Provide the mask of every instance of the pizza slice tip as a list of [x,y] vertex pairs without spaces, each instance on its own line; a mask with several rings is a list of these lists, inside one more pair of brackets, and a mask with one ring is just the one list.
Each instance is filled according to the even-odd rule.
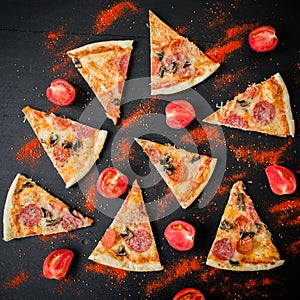
[[100,130],[80,123],[67,118],[59,117],[53,113],[49,113],[37,110],[27,106],[22,109],[22,111],[55,168],[66,184],[66,188],[68,188],[82,179],[90,170],[98,158],[103,148],[107,135],[107,130]]
[[235,128],[247,131],[253,131],[281,137],[291,136],[294,137],[295,131],[295,124],[292,113],[289,94],[286,86],[280,74],[277,73],[268,79],[260,83],[250,85],[244,92],[240,93],[215,112],[206,117],[203,121],[212,124],[223,125],[227,127]]
[[206,263],[209,266],[221,269],[233,271],[256,271],[273,269],[284,264],[284,260],[280,259],[280,255],[277,249],[273,243],[271,235],[265,224],[261,220],[250,197],[246,194],[244,185],[242,181],[238,181],[232,186],[227,204],[226,205],[213,242],[207,258]]
[[120,115],[120,109],[124,84],[127,77],[128,67],[132,49],[133,49],[133,40],[113,40],[111,41],[104,41],[91,43],[68,51],[67,54],[71,59],[81,75],[90,87],[103,107],[108,118],[116,125]]
[[150,52],[151,74],[151,95],[166,94],[173,94],[187,89],[203,81],[212,74],[219,68],[220,64],[213,61],[200,50],[195,44],[179,34],[159,18],[151,11],[149,11],[150,37]]
[[14,179],[9,189],[4,207],[3,222],[3,241],[9,241],[14,239],[40,235],[47,235],[68,232],[77,229],[91,226],[95,220],[84,216],[76,210],[71,210],[70,207],[60,200],[52,195],[32,180],[19,173],[18,173]]
[[129,271],[142,272],[160,271],[164,268],[161,264],[154,237],[142,195],[142,192],[136,180],[135,180],[132,187],[118,212],[100,240],[88,258],[97,263]]
[[178,201],[182,208],[186,209],[188,207],[194,202],[207,185],[212,175],[218,159],[209,156],[191,152],[184,149],[178,148],[169,144],[165,145],[145,139],[135,138],[135,141],[139,144],[174,195]]

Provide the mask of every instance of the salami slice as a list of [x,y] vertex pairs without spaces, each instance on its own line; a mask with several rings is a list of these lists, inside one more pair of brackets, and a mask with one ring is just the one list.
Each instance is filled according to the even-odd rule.
[[256,121],[258,123],[262,125],[266,125],[269,123],[274,119],[275,115],[275,109],[274,105],[266,101],[260,101],[254,106],[253,111],[253,117]]
[[74,132],[75,135],[80,139],[88,138],[89,137],[94,135],[95,131],[95,129],[89,126],[82,124],[72,124],[72,128]]
[[82,220],[79,219],[70,214],[67,214],[62,217],[61,225],[66,231],[70,231],[82,226],[83,224]]
[[233,256],[235,248],[234,247],[228,238],[224,238],[215,242],[214,246],[213,247],[212,252],[218,259],[223,260],[229,260]]
[[230,126],[232,126],[238,128],[246,128],[248,127],[248,123],[242,116],[236,115],[232,115],[224,119],[224,123]]
[[34,204],[29,204],[21,209],[19,216],[21,222],[26,226],[31,227],[37,225],[40,221],[42,216],[42,212],[41,209]]
[[128,246],[134,251],[137,252],[143,252],[147,251],[150,247],[152,243],[152,239],[148,231],[144,230],[135,230],[133,233],[133,237],[127,241]]

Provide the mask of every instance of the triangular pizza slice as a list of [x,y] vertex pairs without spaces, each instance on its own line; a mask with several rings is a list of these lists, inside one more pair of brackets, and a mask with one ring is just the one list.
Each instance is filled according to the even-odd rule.
[[182,208],[186,208],[192,204],[203,190],[207,184],[214,170],[217,160],[216,158],[212,158],[208,156],[190,152],[184,149],[177,148],[169,144],[165,145],[148,140],[135,138],[135,140],[143,149],[156,169],[172,192],[178,201]]
[[68,51],[67,54],[72,60],[75,66],[88,84],[102,105],[108,118],[109,118],[116,124],[120,115],[120,106],[125,79],[127,78],[127,72],[132,49],[133,40],[120,40],[116,41],[105,41],[88,44],[72,50]]
[[272,269],[283,264],[285,260],[281,260],[277,249],[272,242],[271,235],[265,224],[261,220],[257,213],[251,198],[245,192],[245,188],[242,181],[238,181],[232,186],[227,204],[225,208],[213,243],[207,258],[206,264],[216,268],[235,271],[255,271]]
[[28,178],[21,174],[17,174],[10,187],[7,196],[4,209],[3,220],[3,238],[5,242],[17,238],[22,238],[31,236],[55,234],[70,231],[81,228],[91,226],[94,221],[89,218],[84,216],[76,210],[71,210],[70,207],[38,185],[33,180]]
[[294,137],[295,127],[290,104],[289,94],[286,86],[280,74],[277,73],[261,83],[255,83],[251,85],[242,93],[240,93],[225,105],[215,112],[205,118],[203,121],[213,124],[223,125],[248,131],[253,131],[281,137],[285,137],[289,135]]
[[151,11],[149,11],[150,37],[150,52],[151,74],[151,95],[164,94],[171,94],[185,90],[203,81],[218,69],[220,64],[213,61],[209,58],[193,43],[176,32],[160,19]]
[[111,224],[104,234],[102,238],[90,255],[89,259],[99,263],[113,267],[130,271],[146,272],[163,270],[159,257],[154,237],[144,202],[141,190],[136,180],[135,180],[130,191]]
[[70,119],[57,116],[53,113],[49,113],[37,110],[27,106],[22,110],[33,130],[56,169],[64,181],[67,188],[79,181],[88,173],[99,156],[107,136],[107,130],[100,130],[77,122]]

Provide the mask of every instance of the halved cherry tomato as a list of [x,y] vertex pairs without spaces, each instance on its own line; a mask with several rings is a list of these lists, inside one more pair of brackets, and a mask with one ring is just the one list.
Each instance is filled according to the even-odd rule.
[[103,196],[107,198],[116,198],[120,196],[127,190],[128,184],[128,180],[127,176],[117,169],[113,167],[111,167],[104,169],[101,173],[96,184],[98,192]]
[[74,100],[75,99],[76,93],[75,89],[70,83],[63,79],[56,79],[51,82],[51,86],[47,88],[46,93],[48,100],[57,105],[64,106],[70,105]]
[[166,122],[168,126],[174,129],[180,129],[184,128],[190,124],[195,117],[196,113],[193,107],[188,101],[184,100],[175,100],[169,103],[168,103],[165,109],[166,117]]
[[265,170],[270,186],[270,187],[273,192],[274,193],[278,195],[291,194],[295,192],[297,187],[297,184],[295,176],[288,168],[274,164],[267,167]]
[[275,33],[275,29],[273,27],[269,26],[261,26],[251,31],[249,35],[248,39],[250,46],[254,51],[259,52],[265,52],[273,50],[276,46],[278,42],[278,39]]
[[187,288],[180,290],[173,298],[173,300],[205,300],[205,298],[203,294],[198,290],[194,288]]
[[186,251],[191,249],[194,245],[194,240],[196,231],[193,225],[181,220],[176,220],[172,222],[165,228],[164,235],[170,246],[179,251]]
[[59,280],[63,279],[66,275],[69,269],[72,260],[74,256],[74,253],[69,249],[59,249],[50,253],[46,258],[43,265],[43,275],[48,279],[54,279]]

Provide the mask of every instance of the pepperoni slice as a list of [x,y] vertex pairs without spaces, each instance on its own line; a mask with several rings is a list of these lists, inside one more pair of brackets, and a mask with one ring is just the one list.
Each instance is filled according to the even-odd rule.
[[29,204],[21,209],[19,216],[20,219],[22,223],[26,226],[31,227],[37,225],[40,221],[42,217],[42,213],[41,209],[34,204]]
[[247,255],[251,253],[253,249],[253,242],[252,238],[248,237],[244,238],[237,241],[236,248],[239,253],[245,255]]
[[110,228],[108,228],[103,236],[101,240],[102,245],[106,248],[111,248],[115,242],[116,238],[116,234],[114,230]]
[[229,239],[225,238],[222,239],[215,242],[213,247],[212,252],[218,259],[223,260],[229,260],[233,256],[235,248],[234,247],[230,241]]
[[87,138],[94,135],[95,131],[95,129],[87,125],[75,123],[71,125],[75,135],[80,139]]
[[69,214],[65,215],[64,215],[61,222],[61,225],[66,231],[70,231],[75,229],[81,226],[82,226],[82,220],[79,219],[74,217],[73,215]]
[[137,252],[143,252],[147,251],[150,247],[152,243],[152,239],[148,231],[144,230],[135,230],[133,233],[133,237],[127,241],[128,246],[134,251]]
[[152,59],[151,71],[151,75],[154,76],[159,73],[160,70],[162,65],[161,63],[157,57],[158,56],[153,56]]
[[120,71],[124,74],[128,73],[127,72],[130,56],[129,54],[126,54],[122,56],[119,62],[119,67]]
[[236,228],[237,226],[238,231],[248,231],[251,225],[251,220],[250,220],[246,217],[244,216],[240,216],[238,217],[234,220],[234,224]]
[[173,53],[168,56],[165,61],[165,66],[170,73],[172,73],[180,75],[184,75],[189,69],[190,68],[184,67],[187,60],[187,58],[185,54],[181,53]]
[[266,125],[272,121],[274,119],[275,115],[275,109],[274,105],[266,101],[260,101],[254,106],[253,111],[253,117],[256,121],[262,125]]
[[63,130],[67,129],[70,125],[71,124],[70,120],[64,118],[56,117],[58,118],[53,118],[52,124],[55,129],[59,130]]
[[246,128],[248,127],[248,123],[242,116],[236,115],[232,115],[224,119],[224,124],[238,128]]
[[58,144],[53,147],[53,155],[56,161],[60,162],[64,162],[68,159],[71,154],[70,149],[68,148],[66,148],[61,145]]

